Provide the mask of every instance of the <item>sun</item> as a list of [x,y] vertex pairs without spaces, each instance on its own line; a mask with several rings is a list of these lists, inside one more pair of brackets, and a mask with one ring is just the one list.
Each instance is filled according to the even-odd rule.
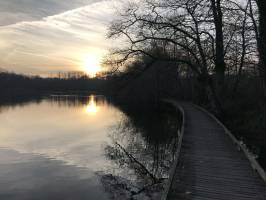
[[101,69],[100,60],[101,60],[99,56],[91,54],[92,55],[87,55],[84,59],[83,64],[84,72],[87,74],[91,77],[96,77],[97,73],[101,71]]

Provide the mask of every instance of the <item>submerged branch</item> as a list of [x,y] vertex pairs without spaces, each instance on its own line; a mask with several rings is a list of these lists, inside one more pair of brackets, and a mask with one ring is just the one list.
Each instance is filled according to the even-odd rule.
[[139,165],[141,169],[143,169],[148,176],[152,179],[153,183],[156,183],[160,181],[160,179],[159,179],[153,174],[140,162],[136,159],[133,155],[126,151],[127,150],[118,143],[116,141],[115,143],[125,154],[131,161]]

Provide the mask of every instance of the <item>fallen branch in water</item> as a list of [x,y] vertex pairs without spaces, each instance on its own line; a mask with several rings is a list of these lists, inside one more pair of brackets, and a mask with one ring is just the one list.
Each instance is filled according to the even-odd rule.
[[153,183],[158,183],[162,180],[160,179],[159,179],[153,174],[140,162],[136,159],[133,155],[126,151],[126,149],[118,143],[116,141],[115,143],[125,154],[131,161],[139,165],[141,169],[143,169],[148,176],[152,179]]

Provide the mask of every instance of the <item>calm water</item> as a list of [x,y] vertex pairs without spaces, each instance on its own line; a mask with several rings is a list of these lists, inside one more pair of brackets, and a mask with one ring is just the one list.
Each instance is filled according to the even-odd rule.
[[101,96],[80,97],[76,96],[51,96],[38,101],[6,106],[0,106],[0,200],[45,200],[49,199],[58,200],[82,200],[87,199],[91,200],[120,199],[155,199],[160,196],[173,159],[177,141],[178,120],[174,114],[160,114],[148,112],[129,114],[114,106]]

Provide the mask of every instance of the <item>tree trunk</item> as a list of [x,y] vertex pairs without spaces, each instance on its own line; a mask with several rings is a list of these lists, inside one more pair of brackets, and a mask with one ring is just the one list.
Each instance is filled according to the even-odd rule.
[[209,106],[211,110],[219,116],[222,117],[224,113],[224,111],[221,105],[220,100],[221,99],[218,99],[216,91],[211,77],[208,75],[201,74],[198,78],[198,83],[199,87],[197,90],[199,93],[198,99],[200,104],[204,104]]
[[225,72],[226,64],[225,66],[224,55],[224,44],[223,25],[223,14],[221,8],[221,4],[220,0],[211,0],[213,16],[214,20],[216,37],[215,40],[216,46],[215,65],[215,71],[216,75],[215,80],[215,87],[218,99],[222,99],[224,95],[224,86]]
[[257,3],[258,3],[259,15],[259,41],[258,45],[260,58],[259,67],[260,74],[261,76],[263,89],[263,93],[266,100],[266,11],[265,13],[266,7],[266,1],[264,0],[258,0]]

